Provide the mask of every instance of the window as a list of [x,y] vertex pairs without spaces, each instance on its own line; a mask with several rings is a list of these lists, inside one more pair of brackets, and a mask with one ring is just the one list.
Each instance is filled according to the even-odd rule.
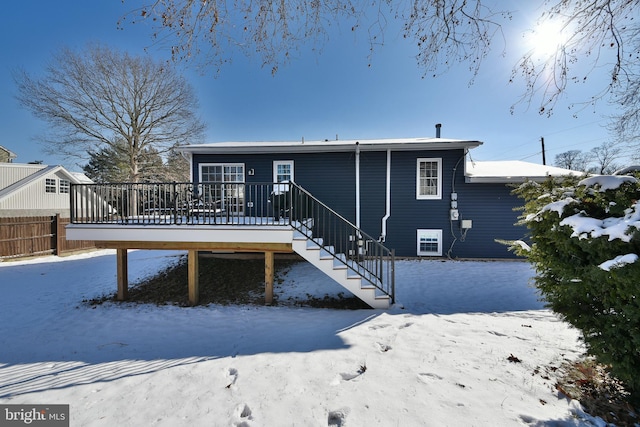
[[219,183],[228,182],[239,183],[244,182],[244,164],[202,164],[200,167],[200,180],[204,183],[210,182],[211,183]]
[[56,179],[52,179],[48,178],[46,179],[45,180],[45,192],[48,193],[56,193],[57,186],[56,183]]
[[62,194],[68,194],[70,191],[70,181],[65,179],[61,179],[59,182],[59,192]]
[[419,158],[417,161],[417,185],[417,193],[416,195],[417,199],[442,199],[442,163],[441,159],[427,158]]
[[294,161],[273,161],[273,179],[275,183],[286,182],[294,182]]
[[428,229],[419,229],[417,232],[417,255],[422,256],[442,256],[442,230]]
[[228,212],[240,214],[244,212],[244,164],[200,164],[200,190],[203,202],[208,203],[215,203],[222,209]]

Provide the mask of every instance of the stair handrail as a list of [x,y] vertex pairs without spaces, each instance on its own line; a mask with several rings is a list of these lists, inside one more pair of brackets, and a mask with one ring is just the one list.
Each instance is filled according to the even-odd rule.
[[309,219],[313,220],[312,228],[319,233],[313,232],[311,241],[349,269],[355,272],[367,282],[391,298],[391,304],[395,303],[395,251],[385,246],[379,241],[368,234],[299,185],[289,181],[289,209],[292,228],[305,235],[309,235]]

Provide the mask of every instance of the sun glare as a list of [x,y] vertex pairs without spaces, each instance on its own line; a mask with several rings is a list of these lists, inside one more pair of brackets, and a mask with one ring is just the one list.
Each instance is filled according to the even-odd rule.
[[540,59],[544,59],[555,54],[558,49],[566,40],[566,36],[563,30],[563,23],[557,20],[548,19],[538,23],[536,27],[527,34],[527,42],[534,55]]

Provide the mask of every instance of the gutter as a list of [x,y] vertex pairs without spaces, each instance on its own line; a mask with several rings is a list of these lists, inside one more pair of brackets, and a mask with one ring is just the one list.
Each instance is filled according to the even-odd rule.
[[356,142],[355,157],[355,214],[356,226],[359,230],[361,228],[360,221],[361,212],[360,199],[360,149],[359,142]]

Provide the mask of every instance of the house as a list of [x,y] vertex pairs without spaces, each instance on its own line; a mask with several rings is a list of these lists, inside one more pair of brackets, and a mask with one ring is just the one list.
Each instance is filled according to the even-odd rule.
[[68,218],[70,214],[70,202],[69,195],[72,184],[77,184],[91,182],[85,175],[76,173],[71,173],[61,166],[50,166],[39,164],[0,163],[0,217],[15,217],[52,216],[58,214]]
[[519,214],[512,209],[524,203],[510,192],[513,188],[507,185],[530,179],[542,180],[551,175],[580,174],[566,169],[523,162],[468,162],[467,152],[482,142],[437,138],[385,140],[268,142],[246,143],[217,143],[186,147],[182,150],[190,155],[192,179],[194,183],[219,180],[248,183],[292,181],[299,185],[364,231],[395,251],[399,257],[446,256],[454,258],[514,258],[514,254],[496,240],[514,240],[522,237],[524,229],[514,226]]
[[17,156],[17,155],[9,150],[2,146],[0,146],[0,163],[11,163]]
[[[524,171],[524,164],[469,162],[468,151],[481,145],[481,141],[448,139],[437,136],[433,138],[216,143],[187,146],[180,149],[191,161],[191,183],[154,184],[109,184],[78,188],[78,200],[72,199],[72,222],[67,231],[68,238],[98,241],[100,246],[118,249],[118,298],[125,299],[127,293],[126,250],[136,248],[149,249],[168,248],[189,250],[189,290],[191,303],[197,303],[197,254],[199,250],[265,252],[266,302],[272,297],[273,253],[296,252],[373,307],[387,307],[394,299],[393,258],[398,257],[506,258],[515,256],[495,239],[520,239],[526,230],[515,226],[518,214],[512,209],[521,204],[507,185],[529,176],[538,179],[550,174],[572,173],[554,169]],[[73,206],[83,206],[83,200],[99,193],[108,199],[115,212],[94,212],[82,221]]]

